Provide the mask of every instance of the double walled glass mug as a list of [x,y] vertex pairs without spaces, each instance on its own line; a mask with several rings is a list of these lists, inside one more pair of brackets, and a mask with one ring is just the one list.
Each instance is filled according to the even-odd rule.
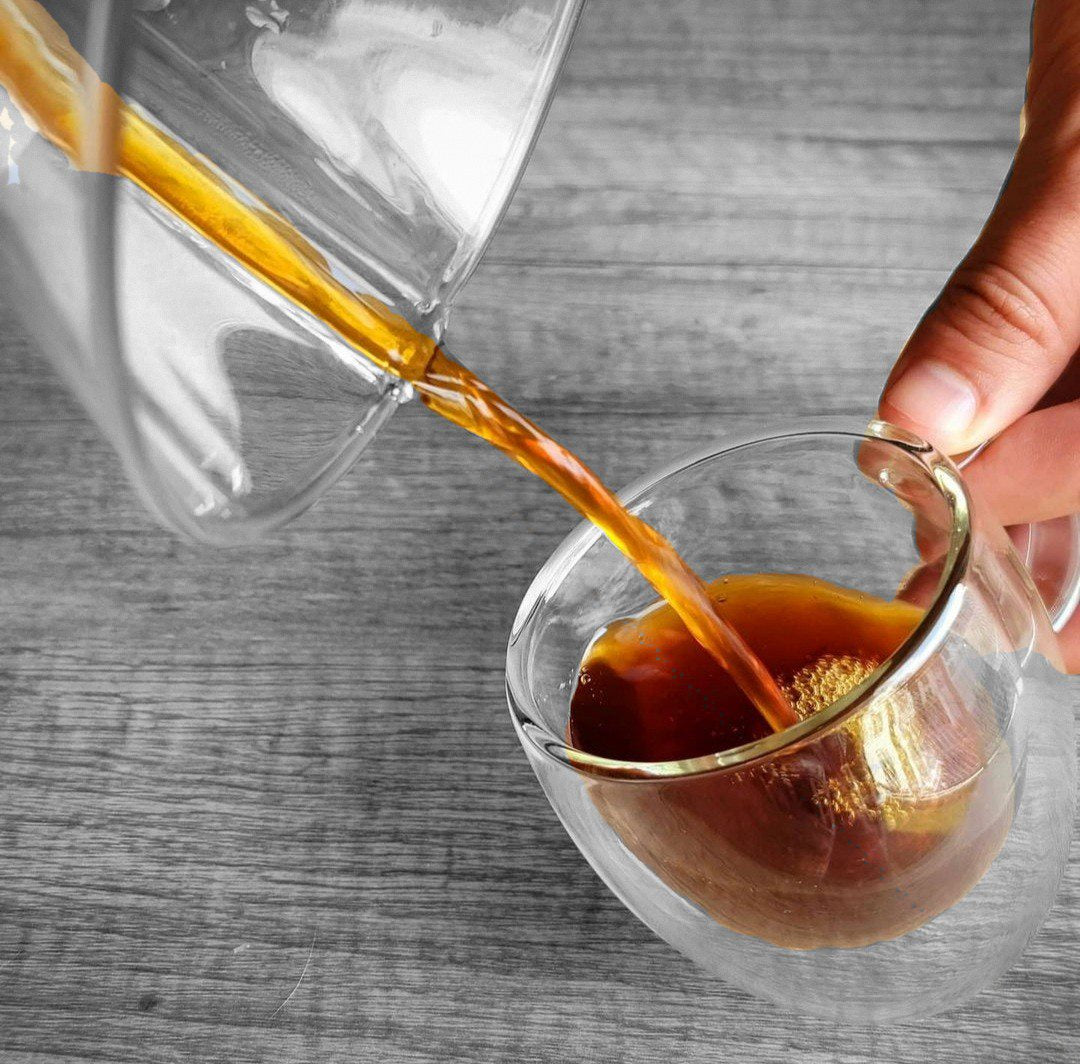
[[[481,256],[524,169],[584,0],[0,0],[0,274],[29,327],[119,452],[143,497],[169,526],[200,540],[227,544],[251,538],[299,513],[350,467],[411,390],[327,326],[214,245],[173,202],[211,185],[254,212],[260,231],[294,254],[300,246],[338,293],[368,296],[440,341],[449,308]],[[153,153],[183,165],[148,182],[146,159]]]
[[574,531],[537,575],[520,608],[508,647],[507,687],[513,722],[533,768],[563,825],[602,879],[638,917],[679,951],[732,983],[791,1008],[853,1021],[878,1021],[930,1014],[978,992],[1014,962],[1051,907],[1071,838],[1075,790],[1072,694],[1061,671],[1054,631],[1076,604],[1076,522],[1028,530],[1019,547],[1041,575],[1039,590],[1006,533],[981,506],[953,463],[913,437],[880,423],[856,432],[825,423],[773,432],[696,455],[626,491],[623,501],[670,539],[696,571],[708,579],[731,573],[800,573],[891,600],[899,590],[926,610],[906,641],[856,688],[802,723],[751,744],[683,761],[639,763],[603,758],[573,747],[567,735],[570,706],[580,662],[594,634],[614,619],[637,614],[656,597],[613,548],[588,526]]

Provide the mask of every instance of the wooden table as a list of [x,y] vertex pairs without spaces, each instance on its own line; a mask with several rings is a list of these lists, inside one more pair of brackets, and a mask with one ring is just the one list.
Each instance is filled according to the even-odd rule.
[[[193,548],[158,529],[140,508],[110,452],[5,311],[0,328],[0,573],[4,635],[0,658],[0,1057],[6,1062],[548,1061],[1065,1062],[1080,1058],[1080,866],[1074,864],[1056,910],[1018,968],[973,1004],[926,1023],[870,1031],[788,1017],[697,971],[638,923],[598,881],[555,821],[515,741],[502,696],[504,638],[530,577],[574,521],[563,505],[493,452],[415,408],[394,419],[369,459],[308,515],[264,545],[227,552]],[[455,313],[451,347],[618,483],[732,428],[812,411],[867,416],[892,357],[989,210],[1014,149],[1028,37],[1025,0],[672,0],[663,4],[592,0],[538,150],[503,228]]]

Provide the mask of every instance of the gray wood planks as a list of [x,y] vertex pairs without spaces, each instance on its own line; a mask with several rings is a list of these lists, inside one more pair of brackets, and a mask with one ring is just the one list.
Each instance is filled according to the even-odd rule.
[[[5,1061],[654,1061],[1074,1061],[1080,1053],[1076,866],[1042,935],[1007,980],[962,1010],[925,1023],[871,1031],[791,1018],[695,971],[631,917],[598,881],[558,826],[518,750],[502,701],[503,644],[518,602],[533,573],[574,521],[564,506],[492,452],[416,409],[394,419],[371,457],[312,512],[264,545],[224,553],[194,549],[154,527],[121,478],[116,461],[5,311],[0,323],[0,603],[0,1053]],[[818,411],[866,417],[892,356],[989,210],[1012,153],[1026,51],[1026,5],[1018,0],[771,0],[653,4],[592,0],[545,133],[505,224],[455,312],[450,347],[619,483],[726,430]]]

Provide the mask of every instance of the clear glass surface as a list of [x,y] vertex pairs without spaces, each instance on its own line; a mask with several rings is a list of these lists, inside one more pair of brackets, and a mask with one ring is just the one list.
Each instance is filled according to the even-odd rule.
[[[582,0],[145,0],[135,3],[1,0],[0,17],[53,46],[53,26],[140,119],[190,152],[244,201],[274,213],[348,291],[376,298],[428,334],[441,339],[450,303],[477,263],[516,185],[542,121]],[[18,66],[0,62],[0,122],[10,149],[0,173],[0,263],[28,323],[122,455],[132,478],[166,521],[196,538],[227,543],[251,537],[299,512],[351,465],[408,391],[323,325],[227,257],[130,181],[86,172],[85,156],[111,157],[126,119],[113,121],[101,97],[61,62],[52,63],[57,82],[75,99],[83,121],[71,153],[64,153],[39,132],[17,103]]]
[[[735,750],[678,762],[632,763],[592,756],[569,745],[566,726],[578,667],[595,632],[613,619],[641,612],[656,596],[611,546],[586,526],[569,536],[536,578],[518,614],[509,645],[507,676],[512,719],[530,761],[564,827],[605,882],[646,924],[684,954],[736,985],[791,1008],[847,1020],[880,1021],[927,1014],[954,1006],[995,979],[1017,958],[1051,906],[1067,855],[1075,796],[1072,698],[1061,672],[1050,619],[1008,536],[969,494],[954,465],[921,442],[883,425],[866,434],[827,427],[777,432],[695,456],[625,492],[630,508],[658,527],[706,580],[730,573],[802,573],[891,600],[902,586],[927,612],[899,650],[847,696],[795,727]],[[841,804],[818,799],[857,792],[876,816],[848,815]]]

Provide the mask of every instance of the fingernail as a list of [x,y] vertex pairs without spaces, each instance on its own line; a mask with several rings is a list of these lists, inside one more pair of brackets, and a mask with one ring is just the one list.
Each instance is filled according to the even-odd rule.
[[949,365],[938,361],[919,361],[906,370],[883,396],[883,401],[919,428],[934,442],[939,442],[932,437],[955,439],[962,438],[971,425],[978,408],[978,397],[970,383]]

